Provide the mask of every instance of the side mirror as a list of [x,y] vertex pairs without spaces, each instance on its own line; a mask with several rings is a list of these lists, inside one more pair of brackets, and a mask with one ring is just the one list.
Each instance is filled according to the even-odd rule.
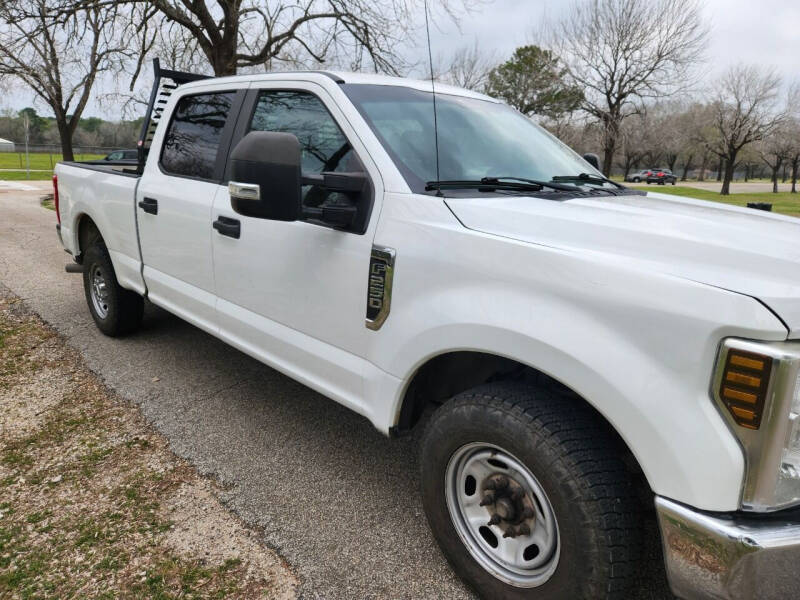
[[600,170],[599,156],[594,153],[586,153],[583,155],[583,159],[596,169]]
[[301,148],[297,137],[291,134],[276,132],[253,131],[249,133],[236,145],[231,154],[231,179],[229,186],[232,207],[234,211],[245,216],[285,221],[295,221],[302,217],[301,188]]

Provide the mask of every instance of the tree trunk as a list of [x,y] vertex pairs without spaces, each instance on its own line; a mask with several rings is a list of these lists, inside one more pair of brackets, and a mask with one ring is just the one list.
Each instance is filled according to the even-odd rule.
[[800,159],[797,159],[792,162],[791,181],[791,193],[797,193],[796,187],[798,175],[798,167],[800,167]]
[[[728,157],[724,164],[725,167],[724,172],[724,176],[722,180],[722,186],[720,194],[726,196],[730,194],[730,184],[733,178],[735,166],[735,154]],[[722,164],[720,164],[720,173],[722,168]],[[723,163],[722,159],[719,163]]]
[[688,173],[691,169],[691,162],[693,158],[693,154],[690,154],[687,158],[684,167],[681,179],[681,181],[687,181]]
[[780,168],[780,163],[778,163],[771,168],[772,174],[772,182],[773,186],[772,193],[778,193],[778,180]]
[[616,139],[608,139],[604,145],[604,151],[602,167],[602,172],[605,177],[610,177],[613,159],[615,151],[615,147]]
[[782,183],[786,183],[788,177],[787,174],[787,165],[784,164],[782,174]]
[[62,150],[62,161],[73,161],[74,159],[72,140],[72,131],[65,117],[56,115],[56,120],[57,128],[59,132],[60,142]]
[[632,167],[632,163],[626,161],[624,173],[623,180],[627,180],[629,174]]
[[613,164],[613,160],[619,135],[619,118],[612,114],[605,117],[604,140],[604,151],[602,169],[603,176],[610,177]]
[[724,159],[720,158],[717,171],[717,181],[722,181],[723,169],[724,163]]
[[698,181],[701,182],[705,181],[705,173],[707,168],[708,162],[708,152],[705,152],[702,157],[701,165],[698,178]]
[[748,182],[750,175],[750,169],[751,167],[749,163],[745,163],[744,179],[744,183]]
[[225,35],[222,39],[220,43],[214,45],[211,49],[210,56],[207,56],[214,70],[214,73],[216,77],[235,75],[237,74],[236,55],[236,44],[237,38],[235,34],[233,35]]
[[677,154],[673,154],[671,155],[667,155],[667,160],[670,171],[674,173],[675,169],[675,164],[677,161],[678,156]]

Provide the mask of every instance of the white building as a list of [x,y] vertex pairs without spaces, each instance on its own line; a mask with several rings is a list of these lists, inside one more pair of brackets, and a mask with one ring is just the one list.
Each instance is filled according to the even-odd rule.
[[0,152],[15,152],[15,146],[13,142],[2,138],[0,138]]

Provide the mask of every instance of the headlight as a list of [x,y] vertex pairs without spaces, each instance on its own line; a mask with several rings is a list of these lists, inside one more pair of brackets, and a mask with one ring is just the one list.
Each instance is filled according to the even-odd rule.
[[793,398],[790,410],[788,431],[783,450],[776,489],[776,497],[785,499],[791,503],[800,501],[800,374],[798,374],[795,384]]
[[746,461],[746,472],[742,496],[742,508],[755,511],[769,511],[800,504],[800,342],[758,343],[729,337],[721,345],[714,377],[713,393],[721,412],[743,447]]

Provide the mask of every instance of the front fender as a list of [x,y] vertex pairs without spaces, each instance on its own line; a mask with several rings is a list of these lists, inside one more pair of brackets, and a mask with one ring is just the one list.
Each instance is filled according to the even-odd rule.
[[[726,511],[738,509],[745,462],[740,447],[717,412],[709,393],[712,370],[720,339],[731,335],[766,340],[785,340],[786,330],[778,319],[752,298],[712,287],[550,247],[533,245],[467,230],[433,209],[421,220],[419,204],[412,220],[384,212],[386,227],[377,240],[391,246],[391,239],[412,241],[398,245],[391,313],[371,351],[376,366],[407,382],[421,365],[441,353],[469,349],[508,357],[548,374],[590,402],[610,423],[630,447],[655,493],[707,510]],[[404,395],[401,388],[393,398],[395,412]]]

